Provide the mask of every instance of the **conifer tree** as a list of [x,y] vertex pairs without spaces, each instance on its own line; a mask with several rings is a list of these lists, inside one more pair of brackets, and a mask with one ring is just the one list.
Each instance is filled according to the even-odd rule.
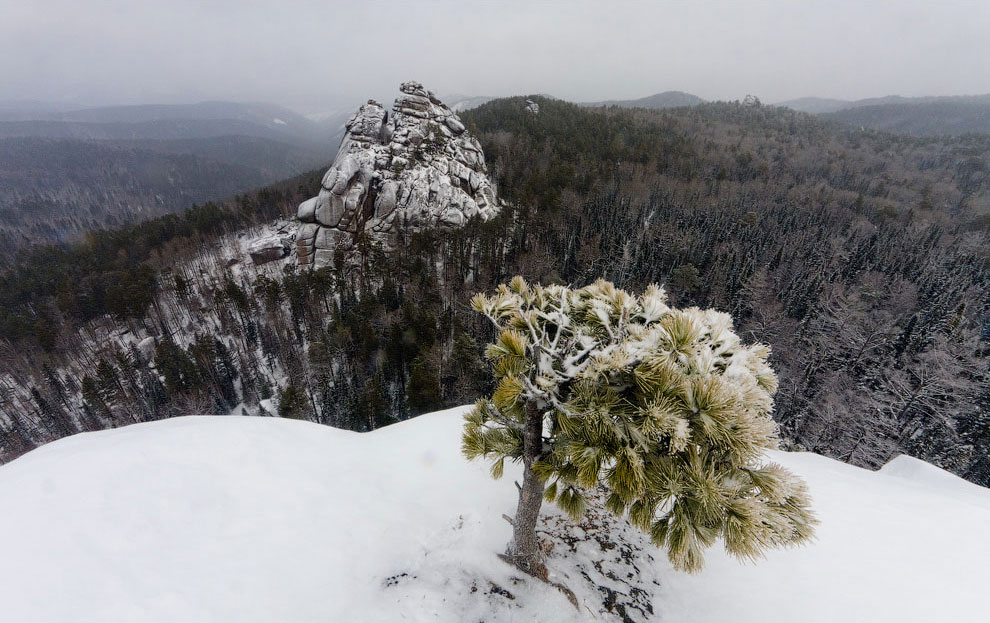
[[289,384],[281,393],[278,408],[278,413],[280,417],[286,418],[303,419],[306,415],[307,402],[305,392],[293,384]]
[[777,429],[770,416],[777,379],[766,361],[770,349],[763,345],[744,346],[733,331],[730,315],[711,310],[669,308],[663,288],[654,285],[636,297],[602,280],[581,289],[531,285],[518,276],[491,296],[476,295],[472,305],[495,325],[499,334],[487,350],[498,383],[492,397],[480,400],[466,418],[462,449],[468,458],[492,458],[492,476],[501,477],[506,459],[523,462],[523,477],[507,557],[521,569],[537,576],[545,573],[535,530],[542,500],[554,502],[576,519],[584,513],[586,489],[604,485],[609,509],[648,533],[678,569],[694,572],[703,568],[703,551],[721,538],[728,553],[743,559],[756,559],[769,547],[799,543],[811,538],[815,521],[805,483],[780,466],[764,460],[764,449],[777,448]]
[[415,359],[410,367],[409,379],[406,392],[407,404],[413,414],[419,414],[442,407],[442,392],[436,368],[428,356],[420,356]]

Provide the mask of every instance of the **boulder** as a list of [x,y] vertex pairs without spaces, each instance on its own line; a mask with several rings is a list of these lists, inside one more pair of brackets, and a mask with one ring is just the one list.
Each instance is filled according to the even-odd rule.
[[252,241],[248,244],[246,249],[252,260],[255,265],[259,265],[284,258],[289,252],[288,247],[284,244],[283,240],[276,236],[266,236]]
[[298,206],[297,217],[302,223],[313,223],[315,220],[315,215],[318,198],[314,197],[303,202]]

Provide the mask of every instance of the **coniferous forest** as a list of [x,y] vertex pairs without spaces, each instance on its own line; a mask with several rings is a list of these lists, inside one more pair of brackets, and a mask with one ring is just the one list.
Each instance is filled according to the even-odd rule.
[[986,486],[990,480],[990,137],[914,138],[850,129],[812,116],[751,101],[708,104],[664,111],[580,106],[536,96],[541,112],[531,115],[520,98],[498,99],[461,116],[480,141],[506,207],[496,219],[454,231],[417,233],[389,255],[359,240],[360,255],[317,271],[295,269],[290,260],[253,267],[238,250],[243,241],[262,232],[292,229],[284,220],[318,188],[322,169],[239,197],[117,230],[93,233],[79,246],[35,248],[0,271],[0,460],[9,460],[43,443],[69,434],[191,413],[246,413],[298,418],[365,431],[446,406],[468,403],[491,389],[491,376],[481,350],[493,331],[469,306],[470,297],[518,274],[533,282],[584,285],[602,277],[633,291],[662,282],[678,307],[712,307],[732,313],[743,339],[768,343],[780,383],[774,416],[787,443],[871,468],[902,452],[920,457]]

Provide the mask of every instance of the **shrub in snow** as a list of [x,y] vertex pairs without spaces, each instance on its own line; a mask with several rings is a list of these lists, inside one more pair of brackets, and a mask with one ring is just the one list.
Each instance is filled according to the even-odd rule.
[[501,477],[505,460],[523,461],[524,473],[507,557],[523,571],[544,575],[535,528],[542,500],[553,501],[576,519],[584,513],[584,487],[607,486],[607,507],[649,534],[654,545],[665,549],[676,568],[692,572],[702,569],[704,549],[721,539],[730,555],[753,560],[768,548],[799,543],[811,537],[815,521],[804,482],[781,467],[764,461],[763,450],[777,448],[777,431],[771,415],[777,380],[766,360],[770,350],[762,344],[744,346],[732,330],[731,316],[714,310],[668,308],[663,289],[654,285],[636,297],[602,280],[583,288],[530,285],[518,276],[491,296],[477,295],[471,303],[498,328],[497,340],[486,349],[497,379],[496,390],[467,414],[462,447],[467,458],[493,458],[492,477]]

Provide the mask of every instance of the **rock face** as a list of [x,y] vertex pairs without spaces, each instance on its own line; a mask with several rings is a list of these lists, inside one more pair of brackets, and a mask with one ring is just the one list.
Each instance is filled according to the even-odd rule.
[[359,234],[364,232],[387,248],[395,248],[403,234],[430,228],[452,228],[461,226],[474,216],[487,220],[498,213],[499,205],[489,178],[481,146],[467,131],[455,113],[417,82],[402,83],[390,115],[382,105],[372,100],[362,106],[346,125],[346,131],[334,163],[326,173],[318,196],[301,203],[297,215],[301,223],[296,236],[298,263],[303,266],[323,267],[331,264],[336,250],[350,250]]

